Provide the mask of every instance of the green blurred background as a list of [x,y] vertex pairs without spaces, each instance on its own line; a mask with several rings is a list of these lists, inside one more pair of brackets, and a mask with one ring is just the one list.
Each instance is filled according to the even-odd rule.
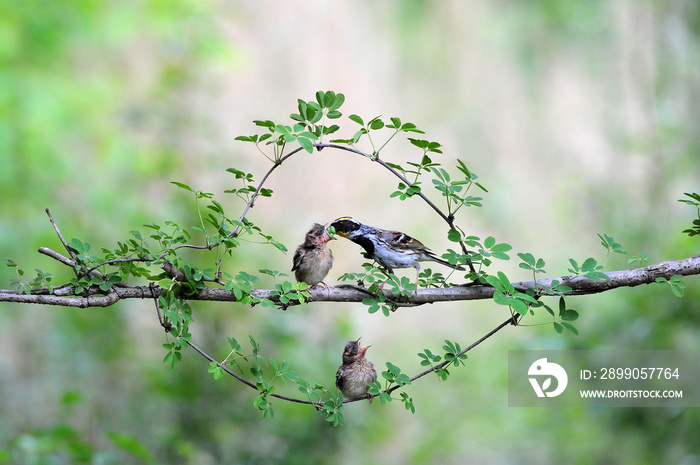
[[[464,209],[457,221],[468,233],[495,238],[546,260],[549,276],[567,275],[568,257],[606,259],[596,233],[612,235],[632,256],[644,251],[653,263],[698,254],[698,242],[681,234],[696,212],[675,200],[699,188],[700,4],[694,1],[307,1],[123,1],[73,0],[50,2],[0,1],[0,258],[13,258],[26,272],[38,268],[69,280],[68,270],[35,251],[40,245],[62,251],[43,209],[49,207],[65,236],[109,248],[146,222],[197,224],[193,199],[169,181],[179,181],[215,195],[233,217],[241,212],[242,202],[222,192],[235,183],[226,167],[252,171],[259,180],[270,164],[249,145],[234,141],[235,136],[255,133],[252,119],[286,120],[300,98],[310,100],[318,89],[345,93],[344,115],[399,117],[416,124],[444,146],[443,164],[463,160],[489,190],[482,209]],[[430,376],[408,389],[418,410],[413,416],[400,405],[347,405],[344,428],[333,429],[312,409],[275,401],[275,419],[263,421],[251,404],[256,393],[230,379],[212,380],[207,362],[189,350],[174,372],[162,363],[164,338],[150,302],[128,301],[106,309],[83,310],[0,303],[0,463],[167,463],[200,464],[329,463],[444,464],[461,463],[700,464],[700,415],[697,409],[531,409],[507,407],[507,351],[517,349],[700,349],[700,282],[691,276],[685,298],[677,299],[665,286],[646,286],[568,300],[580,313],[579,336],[556,334],[550,325],[508,328],[471,353],[468,364],[443,383]],[[345,340],[362,335],[378,367],[390,360],[412,375],[420,370],[417,353],[426,347],[438,351],[444,338],[468,345],[508,316],[503,308],[485,302],[441,304],[402,310],[387,318],[360,305],[314,304],[285,312],[230,304],[195,304],[194,339],[220,360],[228,353],[227,335],[245,341],[253,333],[267,356],[286,360],[306,378],[331,386]],[[327,150],[286,163],[270,181],[274,196],[258,203],[249,218],[292,249],[312,223],[350,214],[368,223],[409,231],[438,252],[450,246],[444,230],[434,228],[430,210],[417,199],[402,203],[388,198],[396,184],[379,167],[357,157]],[[224,265],[228,271],[290,268],[291,256],[252,242]],[[359,270],[361,259],[349,242],[333,242],[336,264],[326,282],[335,283],[342,272]],[[384,152],[385,160],[401,162],[420,156],[399,139]],[[495,264],[515,280],[530,279],[513,260]],[[627,256],[609,257],[606,270],[625,269]],[[0,267],[0,288],[8,288],[14,271]],[[340,135],[350,136],[356,125],[342,119]]]

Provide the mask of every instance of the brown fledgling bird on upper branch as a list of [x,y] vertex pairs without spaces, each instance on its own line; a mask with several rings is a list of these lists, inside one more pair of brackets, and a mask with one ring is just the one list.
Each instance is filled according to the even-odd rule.
[[293,264],[292,269],[298,282],[305,282],[310,287],[320,283],[328,289],[330,288],[323,281],[333,266],[333,255],[327,244],[327,242],[336,238],[329,235],[326,226],[316,223],[306,234],[304,243],[298,246],[293,257]]
[[[372,363],[365,358],[366,352],[370,345],[362,347],[359,343],[361,338],[355,341],[349,341],[345,346],[342,356],[342,364],[339,368],[336,374],[336,385],[346,399],[352,400],[362,398],[368,395],[369,383],[373,382],[377,380],[377,373]],[[371,403],[372,398],[370,395],[369,399]]]

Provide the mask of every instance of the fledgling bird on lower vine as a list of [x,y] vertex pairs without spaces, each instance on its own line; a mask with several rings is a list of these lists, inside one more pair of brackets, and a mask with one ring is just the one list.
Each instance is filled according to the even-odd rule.
[[295,277],[298,282],[306,282],[310,287],[320,283],[329,289],[323,281],[332,267],[333,263],[333,255],[327,243],[336,238],[330,236],[325,226],[320,224],[316,223],[306,234],[304,243],[298,246],[293,257],[293,264],[292,269],[295,273]]
[[451,264],[435,255],[431,250],[416,239],[402,232],[387,230],[363,224],[349,217],[342,217],[335,220],[330,224],[337,234],[350,240],[361,246],[369,256],[375,260],[391,274],[394,268],[408,268],[412,267],[416,269],[416,284],[420,268],[419,261],[433,261],[460,271],[464,271],[463,267]]
[[[342,364],[339,368],[336,374],[336,386],[342,393],[345,399],[353,400],[367,396],[369,387],[369,383],[376,381],[377,377],[377,373],[373,364],[365,357],[367,349],[372,345],[361,347],[359,338],[355,341],[348,341],[344,349],[342,356]],[[370,395],[369,399],[371,403],[372,398]]]

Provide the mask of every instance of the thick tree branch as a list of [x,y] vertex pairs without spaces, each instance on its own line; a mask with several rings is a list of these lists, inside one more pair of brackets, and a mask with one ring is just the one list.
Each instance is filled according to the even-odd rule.
[[[631,287],[654,283],[658,277],[669,279],[676,275],[687,276],[700,274],[700,254],[683,260],[671,260],[636,269],[608,272],[609,279],[594,281],[581,276],[577,277],[567,276],[550,279],[513,283],[515,289],[523,292],[529,288],[538,288],[549,287],[555,279],[561,284],[569,286],[572,290],[564,295],[579,295],[599,293],[621,287]],[[0,302],[13,302],[86,308],[91,307],[108,307],[120,300],[151,298],[152,294],[148,286],[124,286],[114,287],[105,295],[95,286],[88,291],[89,297],[75,296],[71,287],[56,289],[54,294],[48,296],[48,291],[29,295],[19,294],[13,290],[0,290]],[[431,303],[490,299],[495,291],[491,286],[470,283],[463,285],[441,288],[419,289],[413,292],[411,297],[400,297],[385,290],[385,295],[388,299],[396,300],[399,306],[416,306]],[[324,288],[319,286],[310,290],[310,301],[341,302],[360,302],[368,296],[368,291],[352,286],[331,287],[329,292]],[[208,287],[200,291],[198,295],[190,297],[191,300],[218,301],[232,302],[237,300],[234,293],[225,289]],[[257,289],[252,291],[251,296],[255,298],[265,298],[277,303],[280,299],[269,289]]]

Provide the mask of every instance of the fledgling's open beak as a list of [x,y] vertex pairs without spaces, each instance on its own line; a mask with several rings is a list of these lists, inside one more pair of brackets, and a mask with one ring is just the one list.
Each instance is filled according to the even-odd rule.
[[366,352],[371,346],[372,345],[362,346],[360,344],[360,339],[362,338],[358,338],[358,339],[356,342],[358,346],[359,351],[357,356],[361,358],[365,356]]

